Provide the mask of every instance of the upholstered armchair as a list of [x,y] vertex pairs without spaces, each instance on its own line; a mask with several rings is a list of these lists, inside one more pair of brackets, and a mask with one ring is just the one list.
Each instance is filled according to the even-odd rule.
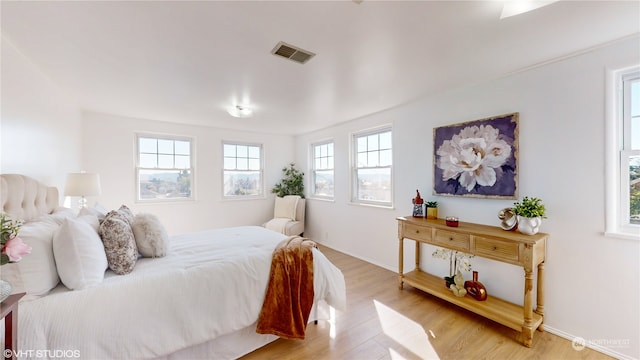
[[295,195],[288,195],[283,197],[276,197],[274,209],[274,218],[262,225],[268,229],[282,233],[289,236],[296,235],[301,235],[304,231],[305,209],[305,200],[299,196]]

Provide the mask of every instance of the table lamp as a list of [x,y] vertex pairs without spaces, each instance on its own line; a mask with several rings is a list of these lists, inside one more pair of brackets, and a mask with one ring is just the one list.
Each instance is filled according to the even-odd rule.
[[79,205],[80,209],[86,207],[86,201],[85,196],[91,196],[100,195],[101,190],[99,174],[93,173],[79,172],[81,173],[69,173],[67,176],[65,188],[65,196],[80,196]]

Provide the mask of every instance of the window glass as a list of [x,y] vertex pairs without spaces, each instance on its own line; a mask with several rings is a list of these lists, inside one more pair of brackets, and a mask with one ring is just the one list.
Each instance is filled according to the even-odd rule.
[[251,196],[259,196],[263,194],[262,159],[261,160],[262,149],[260,145],[223,143],[223,196],[229,198]]
[[179,138],[157,137],[137,135],[137,177],[138,201],[192,200],[192,177],[193,171],[191,153],[192,140]]
[[333,142],[312,144],[311,148],[313,157],[311,173],[312,188],[313,196],[321,198],[333,198],[334,194],[334,171],[333,167],[334,161]]
[[354,135],[354,150],[355,148],[352,188],[352,201],[358,203],[388,206],[392,206],[392,134],[390,129],[384,129],[380,131]]

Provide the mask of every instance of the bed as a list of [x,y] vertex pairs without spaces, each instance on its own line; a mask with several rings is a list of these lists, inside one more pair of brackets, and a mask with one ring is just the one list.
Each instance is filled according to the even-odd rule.
[[[2,278],[11,282],[15,292],[27,290],[27,296],[20,302],[18,346],[25,358],[33,358],[33,351],[41,350],[37,358],[58,358],[62,355],[70,355],[76,358],[143,359],[230,359],[237,358],[275,340],[277,336],[256,334],[256,324],[265,295],[273,251],[287,236],[256,226],[233,227],[171,236],[166,256],[153,258],[138,258],[133,270],[124,276],[107,269],[102,280],[80,290],[72,290],[57,280],[56,269],[69,262],[51,255],[51,239],[60,231],[62,224],[72,222],[78,214],[58,206],[58,191],[24,175],[0,175],[2,211],[13,218],[26,220],[19,235],[32,246],[32,252],[17,263],[1,266]],[[346,294],[343,274],[319,250],[313,248],[313,277],[314,303],[309,320],[317,320],[320,306],[325,314],[328,306],[344,311]],[[39,282],[56,285],[49,290]]]

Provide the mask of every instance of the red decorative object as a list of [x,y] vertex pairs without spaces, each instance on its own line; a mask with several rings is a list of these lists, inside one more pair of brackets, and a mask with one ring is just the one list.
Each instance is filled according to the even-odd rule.
[[454,227],[458,227],[459,223],[459,219],[456,217],[446,217],[445,221],[447,226]]
[[473,281],[465,281],[464,287],[469,295],[475,299],[479,301],[483,301],[487,299],[487,294],[486,289],[482,283],[478,281],[478,272],[473,270]]
[[414,204],[413,215],[413,217],[422,217],[424,216],[423,209],[423,205],[424,201],[421,197],[418,189],[417,191],[416,189],[417,195],[413,200],[412,198],[412,203]]

